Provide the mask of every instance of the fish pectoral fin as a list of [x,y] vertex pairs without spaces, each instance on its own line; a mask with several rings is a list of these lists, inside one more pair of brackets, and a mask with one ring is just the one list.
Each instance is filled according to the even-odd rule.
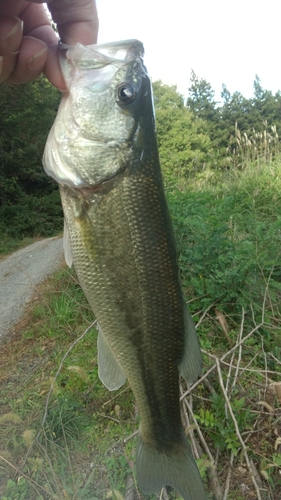
[[187,439],[184,434],[180,453],[172,453],[167,454],[160,452],[155,448],[146,444],[139,433],[136,466],[137,478],[140,489],[146,494],[151,493],[155,493],[165,486],[171,486],[182,496],[184,500],[207,500],[207,498],[201,477],[192,454],[191,448]]
[[64,221],[64,227],[63,242],[63,246],[65,257],[66,264],[71,268],[72,266],[73,261],[71,248],[70,241],[70,237],[68,228],[65,219]]
[[193,383],[198,377],[201,371],[202,367],[202,359],[199,342],[193,321],[189,312],[186,304],[183,297],[184,305],[183,303],[184,313],[185,339],[184,354],[182,359],[179,365],[179,369],[180,373],[185,380],[189,384]]
[[113,352],[108,342],[99,325],[98,326],[98,338],[97,342],[98,352],[98,374],[100,379],[107,389],[111,391],[119,389],[126,381],[126,376],[121,366]]

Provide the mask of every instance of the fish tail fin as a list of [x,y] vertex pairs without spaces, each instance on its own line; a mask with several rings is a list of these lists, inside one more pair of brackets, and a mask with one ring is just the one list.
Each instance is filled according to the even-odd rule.
[[154,493],[160,490],[164,486],[171,486],[182,496],[184,500],[207,500],[207,498],[201,477],[195,461],[187,438],[183,434],[183,446],[181,446],[181,452],[168,454],[160,453],[154,448],[148,445],[143,439],[140,433],[137,451],[137,458],[136,465],[138,484],[143,493]]

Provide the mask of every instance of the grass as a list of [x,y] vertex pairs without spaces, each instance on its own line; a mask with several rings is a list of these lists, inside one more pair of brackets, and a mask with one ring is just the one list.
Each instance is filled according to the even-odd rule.
[[[26,247],[27,246],[32,244],[45,238],[45,237],[38,236],[34,237],[26,237],[22,239],[12,238],[8,235],[6,234],[2,234],[1,236],[0,247],[0,260],[16,251]],[[58,235],[55,236],[59,237]]]
[[36,238],[27,237],[23,239],[18,239],[12,238],[7,235],[3,234],[1,238],[0,247],[0,259],[12,253],[33,243],[39,239],[38,237]]
[[[235,170],[213,175],[205,173],[187,182],[182,178],[168,194],[170,208],[175,228],[184,293],[197,326],[204,357],[203,376],[190,389],[182,382],[182,416],[202,475],[207,485],[210,500],[253,499],[279,500],[281,496],[281,470],[280,383],[281,366],[280,315],[280,263],[281,207],[281,163],[277,161],[261,165],[249,164],[240,171]],[[129,498],[126,487],[131,482],[135,499],[147,499],[137,489],[134,473],[136,439],[132,436],[138,427],[138,417],[131,391],[128,385],[111,394],[102,385],[97,376],[96,330],[92,325],[94,317],[79,287],[74,273],[64,269],[49,280],[36,292],[37,299],[10,341],[1,346],[0,359],[1,400],[0,405],[0,499],[79,499],[104,500],[108,498]],[[175,493],[162,491],[163,498],[175,498]]]
[[[109,489],[118,485],[110,449],[114,443],[129,435],[132,427],[137,428],[136,416],[132,415],[133,399],[128,387],[113,395],[100,384],[97,374],[96,349],[97,332],[93,327],[70,352],[56,378],[56,373],[65,352],[94,320],[93,316],[73,274],[64,269],[52,277],[36,293],[36,301],[11,340],[2,346],[0,357],[1,402],[0,409],[1,448],[0,453],[0,499],[24,498],[29,500],[40,498],[92,498],[97,494],[99,499],[105,497]],[[45,409],[46,399],[51,386],[53,390]],[[46,418],[44,428],[41,423],[45,414]]]

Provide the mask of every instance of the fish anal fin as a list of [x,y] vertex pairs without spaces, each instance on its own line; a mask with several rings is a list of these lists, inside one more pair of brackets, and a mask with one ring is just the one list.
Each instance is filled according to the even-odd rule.
[[193,321],[183,298],[184,318],[185,336],[184,349],[184,353],[181,361],[179,365],[179,369],[180,373],[185,380],[189,384],[193,383],[198,377],[201,371],[202,367],[202,359],[199,342]]
[[70,241],[70,237],[68,228],[65,219],[64,221],[64,227],[63,242],[63,246],[65,257],[66,264],[71,268],[72,266],[73,261],[71,248]]
[[126,381],[126,376],[120,364],[114,354],[108,342],[99,325],[98,326],[98,338],[97,342],[98,352],[98,374],[100,379],[107,389],[111,391],[119,389]]
[[181,453],[174,453],[168,454],[160,453],[154,448],[146,444],[140,434],[137,451],[137,458],[136,467],[138,483],[141,490],[146,494],[151,493],[155,493],[165,486],[170,486],[180,493],[184,500],[207,500],[207,498],[201,477],[195,461],[187,438],[183,434],[183,444]]

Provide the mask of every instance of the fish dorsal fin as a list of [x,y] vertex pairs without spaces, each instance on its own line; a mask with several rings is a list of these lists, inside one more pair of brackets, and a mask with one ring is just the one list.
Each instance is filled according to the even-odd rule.
[[111,391],[119,389],[126,381],[126,376],[122,368],[114,354],[108,342],[99,325],[98,326],[98,338],[97,342],[98,352],[98,374],[100,379],[107,389]]
[[70,241],[69,231],[65,219],[64,221],[64,226],[63,243],[63,247],[65,255],[65,260],[67,265],[71,268],[73,263],[72,254],[71,248]]
[[180,373],[185,380],[189,384],[193,383],[198,377],[201,371],[202,367],[202,358],[199,343],[194,324],[183,297],[184,320],[185,332],[185,343],[184,354],[182,359],[179,365],[179,369]]

